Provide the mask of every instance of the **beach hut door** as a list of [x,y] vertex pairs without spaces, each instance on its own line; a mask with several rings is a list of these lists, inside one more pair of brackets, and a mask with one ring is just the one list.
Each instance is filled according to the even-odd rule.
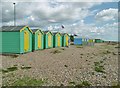
[[66,46],[68,46],[68,36],[66,36]]
[[38,37],[38,48],[41,48],[41,36],[39,32]]
[[28,51],[29,47],[29,33],[26,29],[24,32],[24,51]]
[[48,47],[51,47],[51,43],[52,39],[51,41],[51,36],[52,35],[48,34]]
[[58,45],[60,48],[60,36],[58,34]]

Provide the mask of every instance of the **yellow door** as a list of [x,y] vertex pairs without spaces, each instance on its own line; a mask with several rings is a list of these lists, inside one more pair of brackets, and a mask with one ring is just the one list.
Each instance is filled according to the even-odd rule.
[[28,51],[29,47],[29,33],[26,29],[24,32],[24,50],[25,52]]
[[52,42],[51,38],[51,34],[48,34],[48,47],[51,47],[51,40]]
[[66,46],[68,46],[68,36],[66,36]]
[[41,35],[42,34],[38,33],[38,48],[41,48]]
[[58,34],[57,38],[58,36],[58,47],[60,47],[60,36]]

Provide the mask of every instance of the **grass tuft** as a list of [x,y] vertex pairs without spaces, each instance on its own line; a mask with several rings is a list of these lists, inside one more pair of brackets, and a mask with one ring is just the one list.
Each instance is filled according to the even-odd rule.
[[22,66],[21,69],[31,69],[31,67],[27,66],[29,67],[26,67]]
[[102,61],[98,62],[94,62],[94,66],[96,66],[94,68],[96,72],[106,73],[105,72],[104,70],[105,70],[104,66],[103,66],[100,64],[104,62]]
[[82,81],[81,83],[76,85],[76,86],[74,87],[79,88],[83,86],[91,86],[91,84],[87,81]]
[[61,50],[66,50],[63,48],[61,48]]
[[76,48],[83,48],[83,46],[79,45],[77,45]]
[[15,81],[12,85],[13,86],[42,86],[45,82],[45,80],[39,79],[40,80],[28,77],[24,77],[24,78],[19,79]]
[[16,58],[20,55],[12,54],[1,54],[4,56],[9,56],[13,58]]
[[2,73],[6,73],[18,70],[19,69],[15,66],[11,67],[10,67],[6,69],[2,69]]
[[63,65],[66,67],[68,67],[68,65]]
[[16,67],[10,67],[6,69],[9,71],[14,71],[19,69]]
[[61,53],[61,51],[59,50],[55,50],[50,53],[56,54],[57,53]]

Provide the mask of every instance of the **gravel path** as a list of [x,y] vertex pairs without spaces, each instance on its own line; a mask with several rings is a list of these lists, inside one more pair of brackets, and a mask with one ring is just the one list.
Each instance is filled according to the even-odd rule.
[[[83,81],[87,81],[93,86],[110,86],[117,82],[118,74],[118,56],[117,52],[118,52],[117,48],[114,47],[117,45],[109,45],[102,43],[100,44],[95,44],[95,46],[84,46],[80,48],[78,48],[74,45],[71,45],[70,48],[55,48],[51,49],[41,50],[20,55],[18,57],[14,58],[10,56],[2,56],[2,69],[5,69],[9,67],[16,66],[18,67],[18,70],[8,73],[3,73],[3,85],[5,85],[9,83],[9,85],[12,85],[13,82],[17,80],[17,78],[26,77],[32,77],[36,79],[46,79],[47,81],[48,82],[43,85],[48,86],[58,86],[62,85],[67,86],[71,86],[71,84],[69,83],[73,82],[76,84],[78,84]],[[97,72],[95,70],[94,62],[99,62],[102,61],[102,67],[103,65],[105,69],[105,73]],[[21,69],[20,70],[21,66],[27,66],[32,67],[29,69],[24,69],[26,70]]]

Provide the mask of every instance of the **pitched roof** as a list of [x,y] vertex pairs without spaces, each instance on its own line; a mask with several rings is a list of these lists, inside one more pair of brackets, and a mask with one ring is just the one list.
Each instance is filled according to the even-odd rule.
[[[54,32],[52,33],[55,35],[60,32]],[[60,33],[60,34],[61,34],[62,33]]]
[[67,33],[61,33],[61,35],[66,35],[64,34],[70,35]]
[[31,29],[33,32],[34,33],[38,30],[40,29]]
[[26,26],[2,26],[0,29],[0,31],[4,32],[11,31],[19,31],[24,27]]
[[51,31],[42,31],[45,33],[49,32]]

